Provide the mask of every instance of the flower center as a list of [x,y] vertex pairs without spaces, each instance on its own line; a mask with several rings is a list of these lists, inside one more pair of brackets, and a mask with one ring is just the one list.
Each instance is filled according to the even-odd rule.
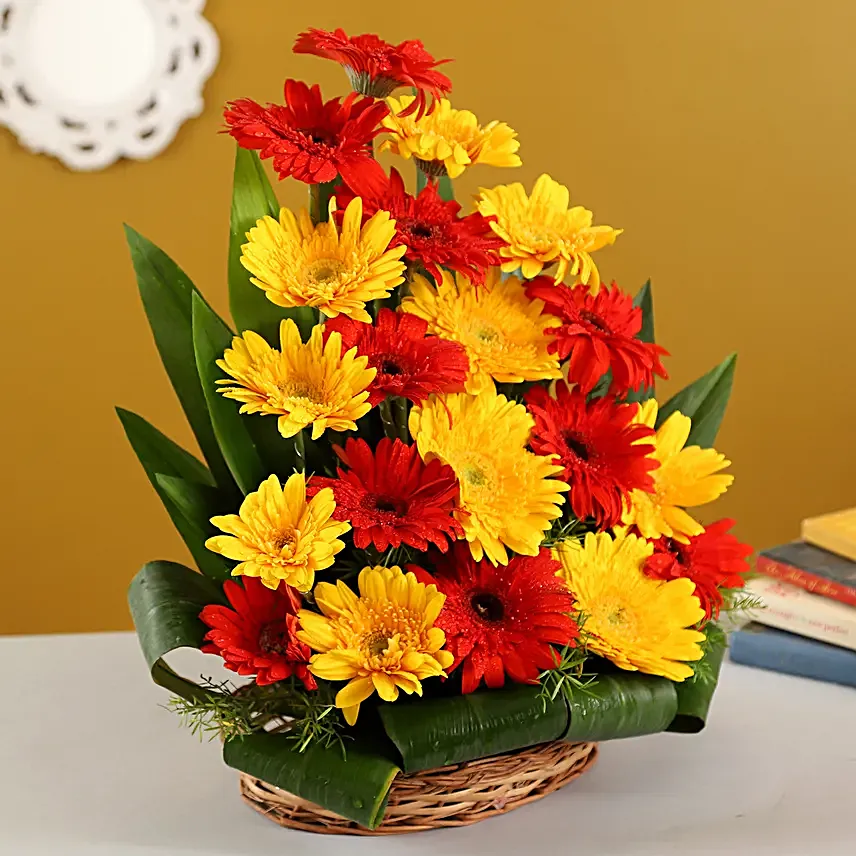
[[287,626],[283,622],[273,621],[262,626],[259,633],[258,642],[259,648],[266,653],[271,653],[286,654],[289,642]]
[[386,650],[389,644],[389,639],[384,630],[374,630],[364,636],[361,642],[361,647],[366,654],[370,656],[381,656]]
[[304,278],[308,284],[313,286],[328,287],[332,284],[338,282],[339,278],[347,269],[344,263],[338,259],[332,258],[322,258],[308,264],[304,267],[303,274]]
[[402,369],[395,363],[390,360],[384,360],[380,367],[380,373],[390,375],[398,375],[402,373]]
[[501,600],[494,594],[487,592],[482,592],[476,594],[471,597],[470,604],[475,613],[482,619],[489,622],[499,622],[504,618],[505,612],[504,606]]
[[282,381],[277,384],[277,388],[283,395],[286,399],[298,399],[316,404],[324,403],[324,395],[313,385],[303,380],[294,380],[292,381]]
[[580,315],[581,319],[588,323],[600,332],[609,333],[610,331],[608,327],[600,316],[588,310],[581,310]]
[[435,237],[437,231],[435,227],[429,225],[421,222],[415,222],[408,226],[409,233],[413,236],[422,239],[430,239]]
[[401,517],[406,513],[407,508],[405,503],[400,500],[390,497],[381,495],[373,497],[374,508],[379,511],[391,513]]
[[589,450],[582,437],[574,432],[567,432],[564,436],[565,443],[571,453],[584,462],[589,460]]
[[292,555],[297,542],[297,538],[294,529],[288,529],[276,533],[271,540],[275,550],[281,553],[285,553],[288,558]]

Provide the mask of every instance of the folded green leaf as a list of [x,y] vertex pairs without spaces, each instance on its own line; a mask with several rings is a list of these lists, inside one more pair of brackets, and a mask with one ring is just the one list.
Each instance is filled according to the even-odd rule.
[[401,755],[405,772],[410,773],[497,754],[556,739],[564,733],[568,725],[568,712],[562,696],[544,706],[540,687],[517,685],[500,690],[486,690],[460,696],[399,701],[394,704],[383,704],[378,708],[384,728]]
[[132,581],[128,593],[128,602],[142,650],[155,682],[176,694],[189,699],[208,696],[212,693],[179,676],[161,659],[174,650],[184,647],[199,648],[208,629],[198,617],[203,607],[212,603],[225,603],[222,586],[180,564],[166,561],[157,561],[145,564]]
[[192,296],[196,289],[186,275],[167,254],[126,224],[125,230],[140,293],[158,351],[175,392],[216,482],[224,490],[234,489],[234,483],[220,451],[211,425],[202,389],[195,365],[192,335]]
[[686,445],[696,445],[706,448],[713,446],[717,434],[730,396],[736,364],[736,354],[731,354],[724,361],[669,399],[659,410],[657,421],[658,428],[675,410],[692,419],[692,426]]
[[213,516],[234,512],[231,501],[226,500],[221,492],[209,486],[187,481],[178,477],[156,474],[156,481],[158,486],[183,516],[189,530],[194,536],[192,542],[187,542],[193,557],[203,574],[214,579],[222,581],[230,577],[233,564],[205,547],[205,540],[220,532],[209,522]]
[[[642,310],[642,326],[636,337],[644,342],[655,343],[654,318],[653,300],[650,280],[648,280],[633,298],[633,305]],[[626,402],[644,402],[655,395],[655,387],[651,386],[631,391],[626,396]]]
[[208,576],[223,580],[230,572],[230,565],[221,557],[206,549],[203,543],[210,534],[208,520],[202,526],[198,515],[191,518],[181,506],[177,492],[169,489],[171,482],[180,483],[186,492],[201,496],[217,497],[217,503],[228,510],[230,503],[230,494],[224,494],[213,487],[211,474],[199,461],[139,416],[117,407],[117,412],[130,442],[151,483],[165,507],[172,521],[201,571]]
[[375,748],[363,739],[346,743],[346,758],[339,746],[310,745],[302,754],[294,741],[284,734],[254,734],[245,737],[229,739],[224,746],[224,760],[227,765],[312,802],[370,829],[374,828],[382,821],[390,786],[399,769],[381,748]]
[[279,307],[270,301],[263,290],[251,282],[250,274],[241,264],[241,246],[247,242],[246,233],[264,216],[279,217],[280,207],[257,153],[237,146],[236,151],[230,225],[230,236],[228,273],[230,312],[239,332],[252,330],[260,334],[272,345],[278,345],[280,321],[291,316],[298,324],[305,339],[315,320],[313,309],[306,307],[288,309]]
[[218,392],[216,380],[227,377],[216,364],[216,360],[222,358],[224,351],[231,346],[233,334],[225,324],[202,299],[193,296],[193,335],[196,363],[217,441],[234,479],[244,494],[253,492],[269,474],[248,426],[249,419],[263,417],[240,416],[238,403],[228,399]]
[[717,684],[727,644],[726,635],[714,625],[708,625],[717,631],[710,639],[709,646],[702,660],[697,664],[695,677],[675,685],[677,697],[677,712],[668,729],[670,731],[684,733],[697,733],[704,728],[709,710]]
[[600,675],[583,689],[573,689],[569,698],[570,722],[563,738],[568,741],[598,741],[631,737],[662,732],[673,722],[677,708],[677,700],[674,682],[664,678],[628,672],[614,675]]

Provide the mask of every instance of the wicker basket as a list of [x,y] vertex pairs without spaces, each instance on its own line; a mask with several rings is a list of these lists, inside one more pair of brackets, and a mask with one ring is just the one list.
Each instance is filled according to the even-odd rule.
[[465,826],[506,812],[546,796],[579,776],[593,765],[597,756],[597,743],[568,743],[557,741],[488,758],[398,777],[393,782],[383,823],[374,830],[368,830],[327,810],[246,774],[241,775],[240,788],[243,799],[256,810],[282,826],[312,832],[333,834],[378,835],[417,832],[443,827]]

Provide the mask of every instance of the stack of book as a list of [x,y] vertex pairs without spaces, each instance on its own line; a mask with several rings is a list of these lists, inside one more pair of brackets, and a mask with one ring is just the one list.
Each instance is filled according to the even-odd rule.
[[752,612],[753,622],[732,634],[730,656],[734,662],[856,687],[856,512],[855,508],[802,521],[801,540],[762,551],[757,560],[757,576],[747,584],[747,593],[757,598],[765,608]]

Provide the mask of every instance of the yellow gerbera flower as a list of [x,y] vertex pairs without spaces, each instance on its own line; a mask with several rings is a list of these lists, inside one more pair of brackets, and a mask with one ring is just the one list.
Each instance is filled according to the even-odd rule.
[[608,533],[587,533],[583,544],[573,539],[561,542],[554,551],[562,566],[560,572],[575,595],[577,608],[586,618],[587,647],[625,670],[635,670],[680,681],[692,676],[694,670],[685,663],[699,660],[703,653],[700,644],[706,636],[692,627],[703,619],[705,613],[694,593],[695,585],[690,579],[681,578],[664,582],[647,577],[643,571],[644,562],[654,549],[651,544],[632,535],[614,538]]
[[561,513],[562,493],[569,489],[567,484],[554,478],[564,468],[553,463],[550,457],[536,455],[526,449],[533,421],[523,405],[509,400],[490,386],[478,395],[459,393],[440,397],[433,395],[423,404],[410,410],[409,428],[424,461],[438,458],[453,469],[460,483],[459,509],[456,514],[463,528],[474,559],[481,560],[485,554],[492,563],[508,564],[507,548],[524,555],[537,555],[544,533]]
[[569,190],[544,173],[536,181],[530,197],[521,183],[502,185],[489,189],[482,188],[476,205],[482,215],[491,218],[491,229],[509,245],[500,249],[503,271],[510,272],[520,268],[524,277],[531,278],[539,274],[545,266],[557,263],[554,279],[556,283],[563,281],[568,271],[581,282],[596,289],[600,282],[599,272],[591,256],[594,251],[613,243],[621,231],[608,226],[593,226],[593,213],[581,206],[569,207]]
[[493,121],[484,126],[480,125],[476,116],[470,111],[453,109],[448,99],[435,99],[433,108],[419,118],[416,112],[406,116],[401,115],[414,101],[413,95],[386,99],[391,111],[381,122],[391,136],[380,145],[380,152],[391,148],[406,159],[413,157],[426,173],[437,176],[448,174],[452,178],[459,176],[467,166],[479,163],[503,167],[513,167],[521,165],[521,159],[516,153],[519,147],[516,132],[505,123]]
[[299,472],[292,475],[282,488],[278,476],[272,475],[243,500],[238,514],[212,517],[211,523],[227,534],[211,537],[205,542],[208,549],[240,563],[233,570],[231,574],[258,577],[269,589],[276,589],[282,581],[304,592],[312,588],[315,572],[333,565],[333,557],[344,548],[344,543],[337,538],[351,528],[348,523],[331,520],[335,505],[332,489],[323,488],[307,503],[304,473]]
[[[690,537],[702,533],[705,528],[683,509],[701,505],[717,499],[733,483],[733,475],[716,474],[730,465],[730,461],[713,449],[703,449],[697,446],[684,447],[691,428],[691,418],[674,411],[657,430],[654,440],[655,449],[651,456],[661,463],[659,467],[651,472],[655,486],[654,492],[650,493],[634,489],[630,495],[627,509],[622,519],[625,525],[635,524],[645,538],[669,537],[686,544]],[[654,428],[659,407],[656,400],[650,399],[641,405],[635,421]]]
[[494,380],[513,383],[561,377],[558,358],[546,350],[551,340],[544,332],[556,323],[550,315],[541,315],[543,301],[527,298],[523,281],[514,276],[502,281],[498,268],[491,268],[483,285],[476,286],[463,274],[454,275],[444,270],[439,284],[435,286],[424,276],[416,275],[410,286],[411,295],[402,301],[401,309],[428,321],[429,332],[464,345],[469,359],[469,371],[465,391],[475,394],[491,386]]
[[397,700],[400,690],[422,696],[422,680],[429,677],[445,676],[454,659],[451,653],[442,649],[445,642],[445,632],[433,626],[445,600],[445,595],[438,592],[436,586],[419,583],[413,573],[404,573],[397,567],[364,567],[358,578],[359,597],[341,580],[334,584],[319,582],[314,591],[315,602],[322,614],[302,609],[299,614],[301,629],[297,634],[299,639],[320,653],[313,655],[308,669],[317,677],[333,681],[349,680],[348,684],[337,693],[335,705],[343,710],[346,721],[352,725],[357,721],[360,704],[376,691],[382,700],[390,702]]
[[338,431],[355,430],[357,420],[369,411],[367,388],[377,371],[367,367],[368,357],[356,355],[356,347],[342,354],[341,334],[332,332],[324,345],[321,326],[315,326],[307,343],[303,344],[297,326],[290,318],[282,322],[280,327],[281,351],[274,349],[259,335],[251,331],[233,339],[232,346],[216,364],[235,380],[221,379],[216,382],[225,386],[219,390],[226,397],[242,402],[240,412],[279,415],[278,428],[283,437],[292,437],[311,423],[313,440],[321,436],[327,428]]
[[346,208],[340,233],[334,218],[335,203],[331,202],[329,221],[313,225],[308,212],[303,208],[297,218],[289,209],[281,208],[279,221],[265,215],[247,234],[249,242],[242,246],[241,264],[252,274],[251,281],[263,290],[272,302],[282,307],[313,306],[331,318],[341,314],[369,323],[371,319],[365,308],[365,302],[388,297],[391,290],[403,281],[404,263],[400,260],[407,248],[403,245],[387,249],[395,233],[395,222],[386,211],[379,211],[362,225],[362,199],[354,198]]

